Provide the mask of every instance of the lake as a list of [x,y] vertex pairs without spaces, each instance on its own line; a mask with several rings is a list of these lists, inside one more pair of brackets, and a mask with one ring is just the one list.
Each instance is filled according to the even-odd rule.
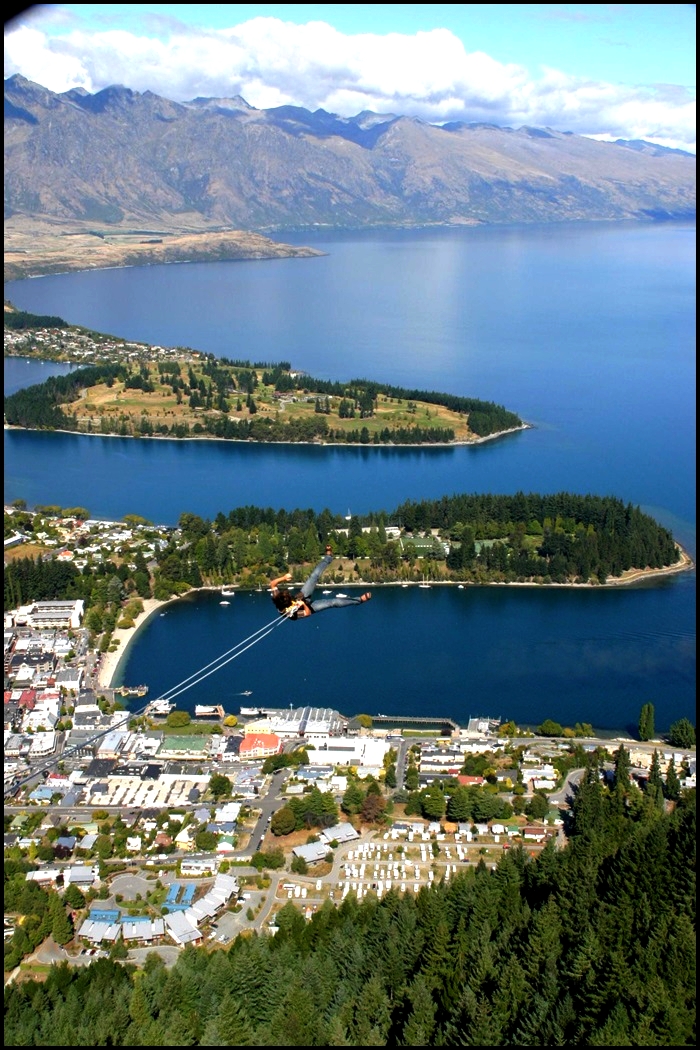
[[[298,234],[284,237],[328,252],[317,259],[200,264],[91,272],[7,283],[4,295],[19,307],[134,339],[267,362],[287,360],[318,378],[367,377],[398,385],[451,392],[504,404],[532,424],[534,429],[476,447],[433,449],[328,448],[118,439],[5,431],[5,500],[88,506],[94,516],[112,519],[132,512],[171,525],[184,510],[210,517],[240,505],[326,508],[340,514],[394,509],[400,502],[461,492],[570,491],[619,496],[657,517],[695,555],[695,225],[618,224]],[[695,572],[657,585],[611,593],[486,589],[378,590],[371,604],[284,628],[200,687],[208,703],[219,687],[233,695],[229,672],[248,661],[247,682],[259,703],[317,702],[349,712],[435,709],[458,718],[482,712],[535,721],[545,717],[617,727],[636,722],[641,702],[657,703],[657,726],[694,712]],[[209,600],[179,604],[137,638],[123,675],[131,682],[145,678],[157,692],[179,680],[173,663],[164,675],[159,627],[185,616],[192,632],[186,660],[199,667],[199,654],[221,637],[222,651],[235,641],[238,628],[248,634],[271,607],[245,596],[251,616],[212,604],[223,634],[200,634],[196,625]],[[293,696],[288,683],[306,680],[307,696]]]

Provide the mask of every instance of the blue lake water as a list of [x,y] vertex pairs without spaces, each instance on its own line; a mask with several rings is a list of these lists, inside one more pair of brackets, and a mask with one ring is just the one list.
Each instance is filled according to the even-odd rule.
[[[18,306],[126,337],[260,361],[286,360],[320,378],[365,376],[408,387],[449,391],[506,404],[535,428],[474,448],[388,450],[159,441],[5,432],[5,500],[87,506],[96,517],[119,518],[130,512],[171,525],[185,509],[208,517],[241,505],[327,508],[339,514],[392,509],[406,499],[433,498],[457,492],[572,491],[611,494],[638,505],[672,529],[676,538],[695,554],[695,225],[583,225],[490,229],[305,233],[293,239],[328,252],[317,259],[171,266],[94,272],[8,283],[4,295]],[[186,697],[189,704],[232,692],[232,669],[247,664],[246,683],[259,703],[315,701],[346,710],[435,710],[461,718],[480,710],[535,722],[546,716],[616,726],[636,721],[641,702],[655,701],[659,726],[694,711],[695,573],[654,586],[612,593],[484,589],[380,590],[363,610],[338,611],[309,623],[286,626]],[[229,608],[208,599],[172,607],[137,639],[123,673],[129,681],[145,679],[158,692],[179,680],[171,659],[163,676],[158,638],[161,624],[190,623],[191,649],[173,638],[173,650],[199,667],[199,652],[215,640],[234,645],[244,602],[251,611],[239,628],[249,634],[270,609],[255,596],[239,596]],[[5,361],[6,387],[25,382],[24,364]],[[197,628],[208,607],[224,634]],[[309,691],[305,698],[286,690],[306,677]]]

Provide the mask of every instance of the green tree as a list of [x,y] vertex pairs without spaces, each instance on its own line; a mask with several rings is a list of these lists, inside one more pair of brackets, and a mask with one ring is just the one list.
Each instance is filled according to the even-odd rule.
[[232,781],[226,776],[215,772],[211,777],[209,783],[209,789],[214,799],[218,800],[225,797],[230,797],[232,792]]
[[664,801],[663,780],[661,775],[659,755],[657,750],[655,749],[652,756],[652,760],[646,784],[645,793],[659,810],[664,808]]
[[64,902],[75,910],[77,910],[85,907],[86,901],[84,896],[75,884],[71,883],[66,889],[64,895]]
[[190,724],[191,720],[191,716],[185,711],[174,710],[167,715],[166,722],[167,725],[172,728],[181,728]]
[[638,726],[639,736],[641,741],[647,741],[653,739],[654,735],[654,705],[649,702],[643,704],[640,713]]
[[213,832],[203,829],[198,831],[195,837],[195,844],[198,850],[204,852],[211,852],[215,850],[218,842],[218,836]]
[[695,747],[696,741],[696,732],[695,728],[687,718],[682,718],[671,724],[668,735],[669,742],[676,747],[687,749]]
[[415,765],[410,764],[406,771],[404,780],[406,789],[410,791],[417,791],[419,784],[419,775],[418,770]]
[[563,732],[562,726],[557,722],[550,719],[545,719],[536,729],[536,734],[544,736],[562,736]]
[[343,812],[350,815],[357,813],[360,809],[364,800],[365,794],[361,787],[354,778],[351,778],[345,791],[342,798],[341,805]]
[[296,817],[293,809],[289,806],[285,805],[274,813],[271,820],[270,829],[275,836],[281,836],[290,834],[296,829]]
[[676,801],[680,798],[681,790],[680,780],[677,773],[673,757],[671,757],[667,770],[666,779],[666,796],[671,800]]
[[630,789],[630,752],[621,744],[614,753],[614,780],[615,786],[625,793]]
[[446,807],[445,797],[439,785],[438,783],[432,784],[421,793],[423,812],[426,817],[433,821],[438,821],[444,816]]
[[465,822],[470,819],[472,810],[471,798],[469,789],[465,787],[459,787],[453,791],[447,803],[447,816],[450,821],[457,822]]
[[549,809],[549,801],[545,795],[536,791],[530,800],[526,805],[525,810],[526,814],[531,818],[537,820],[543,820],[546,816]]
[[53,895],[50,900],[51,928],[51,934],[55,942],[60,945],[65,945],[72,939],[73,933],[73,928],[61,899],[57,896]]

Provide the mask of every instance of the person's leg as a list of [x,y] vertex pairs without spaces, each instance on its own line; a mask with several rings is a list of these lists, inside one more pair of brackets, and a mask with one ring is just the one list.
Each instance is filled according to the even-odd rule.
[[316,613],[332,608],[340,608],[363,603],[371,598],[371,593],[369,592],[357,598],[346,597],[342,598],[338,597],[320,599],[309,603],[313,612]]
[[313,592],[322,573],[331,563],[333,559],[332,553],[327,553],[320,561],[303,585],[300,592],[301,596],[308,598]]

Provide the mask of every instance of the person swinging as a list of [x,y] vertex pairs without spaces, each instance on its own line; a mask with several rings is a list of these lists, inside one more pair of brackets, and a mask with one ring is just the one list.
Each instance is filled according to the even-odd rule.
[[293,579],[290,572],[270,581],[271,599],[281,615],[294,619],[303,618],[330,608],[340,608],[363,603],[371,599],[371,593],[367,592],[356,598],[344,597],[323,598],[312,600],[311,596],[323,571],[331,564],[333,557],[331,547],[327,545],[325,554],[304,583],[296,597],[292,596],[288,589],[278,586]]

